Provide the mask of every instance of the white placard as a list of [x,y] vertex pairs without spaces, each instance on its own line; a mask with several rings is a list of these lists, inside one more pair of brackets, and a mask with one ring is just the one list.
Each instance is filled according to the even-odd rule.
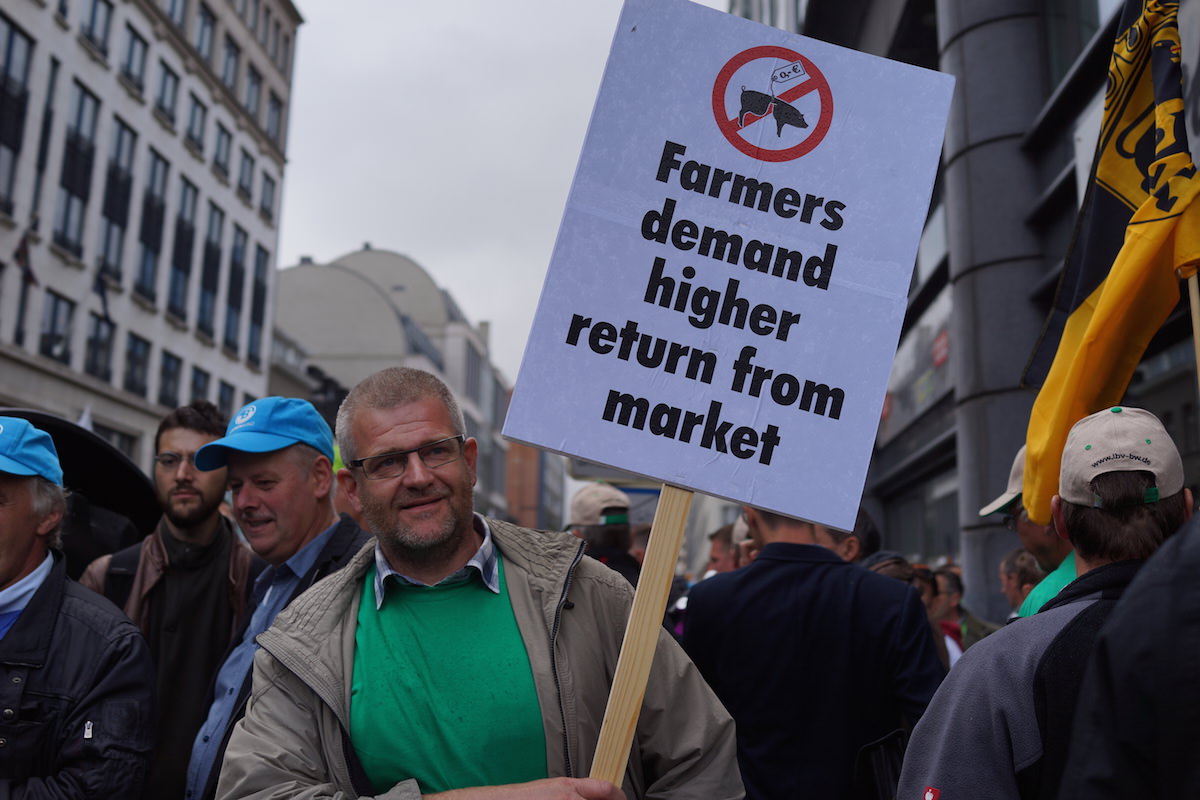
[[953,84],[952,77],[815,41],[680,0],[628,0],[622,12],[503,431],[510,438],[683,487],[845,529],[854,525],[940,150]]

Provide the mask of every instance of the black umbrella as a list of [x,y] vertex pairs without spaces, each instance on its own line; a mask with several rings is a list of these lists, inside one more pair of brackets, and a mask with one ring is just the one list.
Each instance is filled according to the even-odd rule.
[[22,418],[49,434],[54,442],[64,474],[64,484],[71,492],[68,518],[64,525],[64,546],[68,559],[68,572],[76,578],[90,559],[133,544],[155,528],[161,513],[150,478],[122,452],[98,435],[61,417],[41,411],[19,408],[0,408],[0,415]]

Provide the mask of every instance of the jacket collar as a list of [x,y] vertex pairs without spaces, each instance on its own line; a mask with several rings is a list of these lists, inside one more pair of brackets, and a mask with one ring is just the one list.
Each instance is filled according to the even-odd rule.
[[21,664],[37,668],[44,666],[48,649],[59,617],[66,579],[65,560],[60,552],[52,551],[54,561],[50,572],[14,625],[0,642],[0,663]]
[[1097,599],[1116,599],[1120,596],[1144,563],[1144,560],[1125,560],[1102,565],[1087,572],[1070,583],[1040,609],[1038,613],[1082,599],[1093,597]]
[[[315,585],[299,602],[291,604],[280,613],[271,629],[258,638],[263,645],[279,637],[315,656],[320,649],[322,640],[341,615],[347,613],[358,593],[354,590],[374,561],[374,539],[370,539],[346,566]],[[530,575],[530,582],[544,582],[546,587],[559,585],[574,563],[576,555],[585,543],[570,534],[555,532],[537,532],[537,538],[530,536],[530,531],[500,520],[488,518],[487,522],[501,556]],[[345,518],[326,550],[332,550],[346,528],[357,531],[353,521]]]
[[842,558],[832,551],[819,545],[782,542],[772,542],[765,545],[756,557],[754,563],[764,559],[768,561],[796,561],[837,564],[848,564]]

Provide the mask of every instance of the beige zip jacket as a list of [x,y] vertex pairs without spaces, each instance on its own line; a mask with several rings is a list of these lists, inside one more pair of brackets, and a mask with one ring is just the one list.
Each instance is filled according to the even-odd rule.
[[[349,700],[361,582],[373,559],[374,540],[345,567],[295,600],[258,639],[261,647],[255,658],[253,688],[246,715],[234,729],[225,756],[216,798],[335,800],[368,797],[355,789],[345,749],[349,740]],[[624,578],[583,554],[583,543],[570,535],[535,531],[488,518],[494,541],[504,559],[511,602],[530,660],[544,724],[549,776],[588,776],[634,593]],[[734,723],[677,643],[663,630],[660,637],[622,788],[629,799],[736,800],[745,797],[737,766]],[[408,800],[422,797],[416,783],[410,779],[377,796],[381,800]],[[504,758],[504,753],[483,753],[480,758]]]

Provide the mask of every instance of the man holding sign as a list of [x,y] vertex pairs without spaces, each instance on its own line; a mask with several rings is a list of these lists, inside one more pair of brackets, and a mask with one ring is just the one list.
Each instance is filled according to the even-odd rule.
[[732,721],[678,645],[662,631],[621,791],[608,782],[573,778],[587,773],[593,757],[633,593],[624,578],[583,554],[585,544],[569,534],[536,532],[472,513],[477,443],[467,435],[458,403],[438,377],[418,370],[393,367],[370,376],[351,391],[338,413],[337,438],[346,465],[338,480],[379,541],[287,609],[260,639],[253,698],[228,747],[218,797],[245,797],[271,789],[275,798],[339,792],[348,797],[545,798],[741,798]]

